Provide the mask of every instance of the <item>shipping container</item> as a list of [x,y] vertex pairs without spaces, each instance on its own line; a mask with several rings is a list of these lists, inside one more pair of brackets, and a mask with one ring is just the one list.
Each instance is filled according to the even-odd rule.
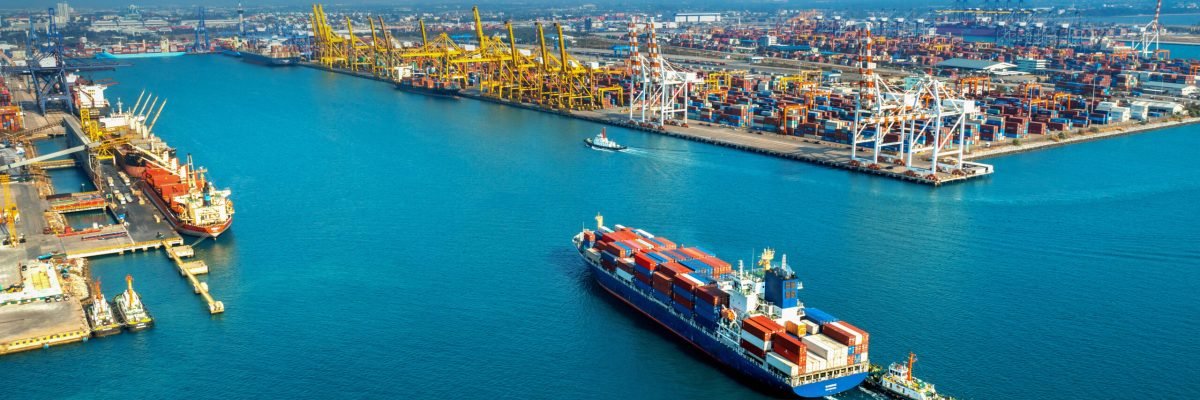
[[825,312],[815,308],[807,307],[803,309],[804,313],[804,318],[815,322],[820,325],[824,325],[831,322],[835,322],[839,320],[835,317]]
[[825,325],[823,334],[840,343],[849,346],[856,346],[868,343],[869,338],[866,332],[844,321],[837,321]]

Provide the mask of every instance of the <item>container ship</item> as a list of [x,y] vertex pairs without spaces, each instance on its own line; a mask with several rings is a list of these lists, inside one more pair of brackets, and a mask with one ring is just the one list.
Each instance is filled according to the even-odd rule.
[[799,301],[800,281],[787,265],[786,256],[775,266],[773,250],[764,250],[756,267],[747,270],[739,263],[738,270],[700,247],[682,247],[663,237],[618,225],[613,230],[603,225],[603,217],[597,215],[597,231],[585,229],[573,237],[573,242],[600,286],[613,295],[724,365],[760,383],[767,389],[803,398],[820,398],[852,389],[868,378],[869,368],[867,332],[818,309],[807,307]]
[[107,336],[119,333],[123,325],[117,318],[116,315],[100,289],[100,281],[94,281],[92,287],[92,293],[91,302],[86,308],[86,315],[94,337],[99,337]]
[[249,47],[244,47],[238,52],[242,60],[250,63],[271,66],[289,66],[299,64],[300,54],[293,46],[284,45],[283,43],[272,42],[257,48]]
[[415,77],[402,78],[396,85],[396,89],[408,92],[423,94],[438,97],[457,99],[458,95],[461,90],[460,86],[454,83],[450,83],[422,76],[413,76]]
[[173,57],[185,55],[185,46],[171,43],[169,39],[163,38],[157,45],[153,43],[149,44],[143,41],[124,44],[118,44],[106,46],[101,46],[100,51],[95,54],[96,59],[125,59],[148,58]]
[[126,275],[127,289],[113,298],[116,312],[127,329],[133,332],[144,330],[153,326],[153,319],[145,308],[138,295],[133,289],[133,279],[130,275]]

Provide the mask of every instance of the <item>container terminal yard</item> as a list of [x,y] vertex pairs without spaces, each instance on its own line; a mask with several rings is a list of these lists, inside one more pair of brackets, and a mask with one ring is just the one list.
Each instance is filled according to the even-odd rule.
[[[130,103],[105,97],[111,82],[91,80],[90,74],[128,66],[126,59],[156,57],[232,57],[267,67],[303,67],[377,81],[413,95],[487,102],[934,187],[972,182],[1005,173],[984,161],[993,157],[1200,122],[1196,83],[1200,61],[1173,57],[1165,44],[1160,1],[1150,22],[1135,29],[1109,25],[1086,25],[1025,8],[932,10],[930,19],[838,15],[795,10],[734,23],[716,13],[678,13],[673,19],[650,13],[605,12],[552,20],[485,19],[474,6],[465,20],[408,18],[397,21],[353,10],[330,13],[319,3],[298,17],[289,36],[255,37],[247,32],[239,4],[237,36],[209,39],[202,7],[191,43],[164,38],[156,45],[68,46],[54,24],[54,8],[39,43],[0,70],[0,231],[0,356],[148,329],[155,325],[154,298],[141,298],[132,275],[107,286],[121,290],[107,297],[88,260],[160,249],[213,316],[226,310],[200,277],[210,271],[206,261],[194,259],[196,244],[230,230],[234,212],[231,190],[220,190],[204,169],[153,134],[167,101],[146,90]],[[948,399],[911,372],[916,358],[884,368],[868,360],[868,332],[799,300],[802,284],[785,256],[776,264],[773,249],[761,250],[754,266],[734,265],[699,247],[682,245],[640,229],[605,225],[597,214],[595,229],[582,228],[570,241],[600,288],[715,360],[761,386],[790,396],[821,398],[864,387],[901,399]],[[88,180],[78,191],[60,189],[47,171],[75,169]],[[73,224],[76,213],[102,213],[107,223]],[[876,340],[890,336],[873,330]]]
[[[1157,35],[1131,45],[1103,36],[1107,31],[1065,31],[1058,35],[1019,35],[1011,47],[934,33],[904,36],[887,19],[827,22],[817,13],[801,13],[780,24],[754,27],[700,26],[677,31],[667,39],[659,38],[660,21],[631,14],[617,18],[627,31],[590,40],[594,44],[612,44],[613,55],[584,50],[597,61],[588,61],[569,52],[563,23],[534,23],[534,43],[517,44],[512,21],[485,23],[474,8],[470,37],[430,33],[423,20],[418,22],[416,41],[401,41],[381,16],[357,23],[348,16],[330,19],[321,5],[314,5],[308,66],[373,78],[404,87],[442,88],[459,96],[501,103],[909,181],[935,185],[984,177],[996,171],[978,159],[1197,121],[1185,111],[1192,100],[1170,97],[1190,95],[1200,63],[1170,58],[1169,51],[1158,49]],[[734,57],[743,57],[752,71],[715,67]]]

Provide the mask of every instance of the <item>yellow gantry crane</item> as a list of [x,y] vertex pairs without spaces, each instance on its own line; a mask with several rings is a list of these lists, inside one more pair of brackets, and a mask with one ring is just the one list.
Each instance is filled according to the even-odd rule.
[[523,51],[517,47],[512,24],[506,21],[508,44],[498,37],[488,37],[485,33],[478,8],[472,7],[473,32],[479,46],[469,49],[456,43],[443,31],[430,40],[424,20],[418,20],[421,41],[419,46],[405,48],[395,41],[381,17],[367,18],[370,31],[370,42],[357,36],[349,16],[344,17],[346,35],[338,34],[330,24],[322,5],[314,4],[311,18],[314,33],[312,61],[326,67],[360,72],[397,82],[412,75],[419,75],[445,83],[455,83],[466,89],[474,82],[481,94],[506,100],[538,104],[559,109],[590,110],[608,106],[606,99],[613,99],[615,104],[621,104],[623,88],[618,86],[620,71],[591,68],[566,52],[562,25],[554,24],[558,50],[555,55],[547,49],[542,23],[536,23],[539,52]]

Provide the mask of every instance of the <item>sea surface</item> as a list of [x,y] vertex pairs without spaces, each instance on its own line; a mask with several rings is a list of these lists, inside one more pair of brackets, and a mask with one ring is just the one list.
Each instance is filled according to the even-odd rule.
[[[609,224],[631,225],[747,263],[763,246],[777,249],[804,279],[803,301],[870,331],[873,362],[885,364],[918,353],[916,373],[946,392],[970,399],[1188,399],[1200,392],[1193,358],[1200,341],[1200,165],[1190,151],[1200,147],[1200,127],[1189,126],[992,159],[999,173],[983,180],[934,188],[611,127],[608,134],[634,150],[619,154],[586,149],[581,141],[603,128],[597,124],[477,101],[436,99],[396,91],[388,84],[300,67],[271,69],[215,55],[132,61],[133,66],[93,77],[119,81],[108,93],[128,107],[144,89],[169,101],[156,128],[159,135],[204,166],[217,186],[232,189],[238,212],[231,233],[198,245],[198,255],[211,265],[208,286],[228,311],[212,317],[160,251],[101,258],[91,268],[111,298],[129,273],[158,323],[152,330],[0,358],[0,379],[25,398],[453,398],[722,399],[767,397],[598,288],[572,248],[569,239],[601,211]],[[871,398],[856,388],[837,399]],[[79,187],[77,179],[55,187]]]

